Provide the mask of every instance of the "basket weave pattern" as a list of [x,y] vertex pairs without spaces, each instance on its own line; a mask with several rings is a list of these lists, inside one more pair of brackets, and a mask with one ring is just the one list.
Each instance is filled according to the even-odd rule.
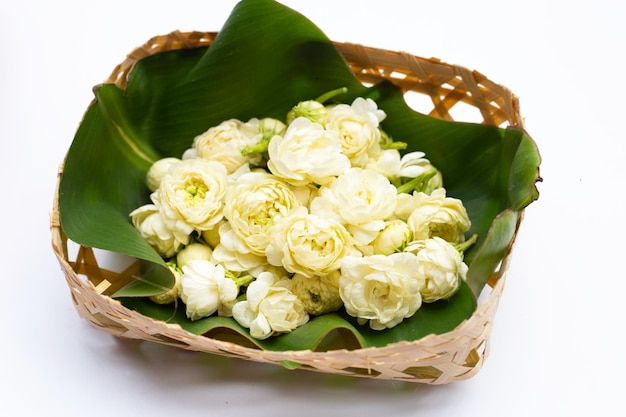
[[[322,352],[309,351],[265,351],[187,332],[177,325],[155,320],[128,309],[109,296],[139,273],[137,262],[121,272],[113,272],[100,266],[92,248],[80,246],[74,260],[70,260],[67,238],[60,225],[57,189],[51,215],[52,246],[64,273],[78,314],[95,326],[117,337],[145,340],[179,347],[185,349],[275,364],[298,363],[300,369],[351,376],[434,384],[443,384],[469,378],[478,372],[489,352],[489,340],[493,321],[505,283],[505,274],[510,256],[510,251],[490,281],[492,287],[473,315],[452,331],[441,335],[429,335],[417,341],[394,343],[381,348],[345,349]],[[480,73],[433,59],[427,59],[400,52],[394,52],[353,44],[334,42],[336,46],[360,82],[372,84],[388,79],[405,92],[413,92],[429,96],[434,106],[429,115],[453,121],[449,111],[455,104],[462,102],[477,108],[485,124],[523,127],[517,98],[506,88],[492,82]],[[107,80],[124,89],[128,75],[136,61],[155,53],[177,49],[209,46],[216,36],[215,32],[185,32],[177,32],[155,37],[129,54],[125,60],[115,68]],[[63,169],[61,165],[58,175],[60,180]]]

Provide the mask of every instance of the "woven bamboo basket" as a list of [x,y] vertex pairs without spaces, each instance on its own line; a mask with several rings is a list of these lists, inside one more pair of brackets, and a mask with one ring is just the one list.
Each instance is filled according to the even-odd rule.
[[[468,379],[479,371],[489,353],[489,340],[495,315],[505,284],[505,275],[511,255],[511,248],[484,290],[475,313],[449,333],[427,336],[417,341],[393,343],[383,347],[349,350],[309,351],[266,351],[187,332],[177,325],[149,318],[127,308],[109,296],[129,281],[140,270],[136,261],[119,273],[101,266],[97,257],[98,252],[89,247],[79,246],[73,251],[68,250],[68,240],[60,226],[57,188],[51,213],[51,227],[52,247],[67,281],[73,302],[79,315],[96,327],[117,337],[144,340],[178,347],[184,349],[278,365],[298,363],[297,368],[333,374],[389,380],[396,380],[437,385]],[[396,52],[347,43],[333,42],[360,81],[366,84],[373,84],[388,79],[406,92],[413,92],[429,98],[432,103],[430,116],[453,121],[450,111],[457,103],[464,103],[478,110],[485,125],[524,127],[517,97],[506,88],[491,81],[478,72],[430,58],[426,59],[402,52]],[[217,32],[182,32],[176,31],[169,34],[155,37],[130,53],[124,61],[116,67],[106,81],[125,89],[128,74],[138,60],[159,52],[178,49],[210,46]],[[60,180],[63,170],[62,163],[57,176]]]

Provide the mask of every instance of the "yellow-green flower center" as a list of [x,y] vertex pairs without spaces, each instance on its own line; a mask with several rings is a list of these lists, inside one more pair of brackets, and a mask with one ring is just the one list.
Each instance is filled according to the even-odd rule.
[[206,194],[209,189],[207,185],[201,179],[197,178],[192,178],[185,186],[185,203],[189,206],[194,206],[200,203],[206,198]]

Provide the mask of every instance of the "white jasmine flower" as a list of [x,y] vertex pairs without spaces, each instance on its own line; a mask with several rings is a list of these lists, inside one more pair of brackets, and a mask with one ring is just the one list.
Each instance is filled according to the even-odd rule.
[[[411,188],[406,193],[416,190],[430,194],[434,190],[443,186],[442,174],[432,165],[423,152],[419,151],[409,152],[402,156],[398,150],[394,149],[384,149],[377,157],[369,159],[366,168],[377,172],[386,177],[398,187],[405,183],[410,182]],[[429,179],[428,177],[430,173],[435,173]],[[409,181],[415,179],[412,183]],[[421,176],[422,180],[418,180]]]
[[423,301],[428,303],[451,297],[458,290],[461,280],[465,280],[468,268],[463,261],[460,253],[453,245],[438,237],[435,237],[421,242],[419,246],[422,246],[416,252],[416,256],[419,262],[418,273],[423,277],[425,284],[421,291]]
[[227,181],[228,187],[232,186],[238,181],[239,177],[240,177],[251,172],[253,172],[253,168],[251,167],[249,162],[245,162],[247,163],[242,164],[239,168],[232,172],[227,175]]
[[169,173],[162,178],[160,187],[153,195],[153,199],[170,228],[180,233],[189,235],[194,231],[200,231],[209,230],[222,219],[223,201],[227,186],[226,179],[226,170],[221,163],[199,159],[189,159],[173,166]]
[[413,193],[413,202],[415,207],[406,221],[412,231],[414,240],[424,240],[435,236],[440,237],[449,242],[458,243],[464,241],[464,234],[470,227],[471,223],[465,208],[461,200],[446,196],[446,190],[442,188],[436,190],[430,195],[420,192]]
[[189,319],[194,320],[209,316],[218,311],[218,315],[229,316],[232,307],[236,301],[238,290],[236,283],[225,275],[225,271],[222,265],[215,265],[206,260],[198,259],[190,262],[182,268],[183,272],[181,279],[181,286],[180,295],[182,300],[186,306],[186,314]]
[[365,167],[366,169],[374,171],[384,176],[392,181],[398,177],[401,169],[401,156],[399,151],[395,149],[385,149],[373,157],[370,157]]
[[254,145],[261,140],[262,135],[259,131],[259,125],[258,120],[254,119],[252,123],[245,123],[236,119],[230,119],[223,122],[216,126],[210,128],[206,131],[194,138],[192,146],[196,151],[199,158],[215,161],[219,162],[224,165],[228,173],[232,173],[249,160],[248,156],[243,156],[242,151],[245,147]]
[[307,313],[311,315],[319,315],[336,311],[343,307],[343,302],[340,297],[339,292],[339,279],[340,275],[339,270],[324,276],[317,276],[309,277],[299,274],[295,274],[292,278],[292,291],[302,302]]
[[275,225],[270,229],[270,243],[266,249],[266,254],[268,262],[273,265],[282,266],[291,273],[299,273],[308,277],[328,274],[339,269],[343,256],[354,252],[352,238],[343,225],[331,219],[308,213],[306,207],[299,206],[295,208],[286,216],[277,221]]
[[240,237],[235,233],[230,222],[226,222],[221,225],[219,230],[220,242],[213,250],[211,258],[213,263],[224,265],[227,270],[239,273],[256,269],[267,264],[267,259],[263,256],[254,254]]
[[311,202],[319,195],[319,188],[313,184],[310,183],[305,185],[299,186],[295,186],[291,185],[290,187],[292,191],[301,205],[306,207],[310,207]]
[[389,255],[395,252],[401,252],[412,239],[412,233],[406,222],[398,219],[394,219],[386,222],[384,229],[381,231],[372,243],[374,253],[378,254]]
[[220,242],[219,230],[222,225],[228,221],[222,218],[216,225],[214,225],[211,229],[207,230],[201,232],[201,237],[211,248],[215,248]]
[[367,124],[374,127],[378,127],[380,123],[386,118],[386,114],[383,110],[379,109],[377,104],[373,99],[367,98],[357,97],[351,105],[352,110],[358,115],[360,119],[364,120]]
[[[407,178],[416,178],[436,168],[431,163],[428,159],[425,158],[425,153],[418,151],[403,154],[400,163],[400,168],[397,175],[398,177]],[[430,188],[433,190],[437,188],[441,188],[443,186],[441,173],[438,170],[434,177],[430,181]]]
[[406,222],[411,214],[415,209],[415,199],[413,194],[403,193],[398,193],[396,196],[396,204],[394,210],[393,217]]
[[328,119],[325,125],[326,129],[338,131],[342,146],[342,151],[350,160],[352,166],[364,167],[370,156],[375,155],[380,151],[379,143],[381,139],[381,134],[379,128],[379,124],[386,116],[384,111],[378,109],[376,103],[372,100],[359,97],[355,99],[351,105],[344,104],[340,104],[328,107]]
[[[371,169],[384,175],[392,181],[399,178],[415,178],[429,171],[434,168],[428,159],[425,158],[425,153],[420,151],[409,152],[403,155],[396,149],[384,149],[374,158],[370,158],[367,164],[366,168]],[[437,177],[440,179],[440,172]]]
[[189,159],[193,159],[200,158],[196,149],[192,147],[190,147],[183,152],[181,159],[184,160]]
[[281,121],[277,119],[273,118],[266,118],[258,119],[254,118],[248,121],[249,124],[257,127],[257,130],[263,135],[261,136],[271,138],[277,135],[282,135],[285,133],[287,126]]
[[246,291],[246,300],[237,302],[232,309],[233,318],[242,326],[250,329],[251,336],[261,341],[275,334],[289,332],[306,323],[310,319],[300,299],[291,291],[291,279],[281,279],[277,276],[269,272],[263,272],[248,287]]
[[299,201],[288,185],[273,175],[261,172],[253,172],[241,176],[234,185],[230,187],[225,197],[224,216],[230,223],[233,230],[253,255],[264,256],[266,247],[269,243],[269,229],[279,218],[284,216],[293,208],[299,205]]
[[305,185],[309,183],[313,183],[322,185],[330,182],[337,176],[348,170],[350,166],[350,162],[346,156],[341,153],[341,142],[337,132],[325,129],[322,125],[300,116],[290,124],[284,136],[274,136],[268,146],[269,159],[268,164],[269,170],[275,175],[294,185]]
[[291,124],[297,117],[304,117],[316,123],[323,125],[327,122],[327,109],[325,105],[315,100],[307,100],[299,103],[291,109],[287,115],[287,124]]
[[149,169],[146,175],[146,180],[148,189],[152,192],[156,191],[159,187],[162,178],[168,173],[173,164],[178,164],[181,160],[177,158],[171,157],[166,157],[168,158],[163,158],[153,163]]
[[147,204],[132,211],[130,215],[132,223],[146,241],[159,255],[165,258],[169,258],[173,256],[185,245],[189,242],[189,234],[176,234],[163,219],[157,206],[153,204]]
[[389,255],[375,255],[363,257],[346,256],[343,260],[341,267],[341,275],[339,281],[339,292],[348,314],[357,318],[359,323],[363,324],[368,321],[371,328],[375,330],[381,330],[394,327],[406,318],[411,317],[420,308],[422,301],[420,293],[424,283],[416,273],[419,264],[416,256],[410,253],[396,253]]
[[292,275],[281,266],[277,266],[271,265],[267,263],[263,263],[263,264],[256,267],[251,268],[245,272],[255,278],[256,278],[264,272],[268,272],[282,279],[289,279]]
[[327,217],[335,218],[339,217],[353,236],[358,244],[363,245],[369,244],[385,226],[385,220],[392,216],[395,208],[397,192],[395,187],[382,175],[372,171],[359,168],[352,168],[347,172],[340,176],[336,180],[320,189],[320,196],[311,203],[311,211]]
[[179,268],[181,268],[190,262],[197,259],[210,260],[213,252],[211,247],[205,244],[197,242],[193,242],[186,246],[179,251],[176,256],[176,263]]

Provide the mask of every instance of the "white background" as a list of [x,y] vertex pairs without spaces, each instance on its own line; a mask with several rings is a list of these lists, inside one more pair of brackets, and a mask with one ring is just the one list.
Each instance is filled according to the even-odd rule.
[[625,174],[621,166],[626,155],[624,131],[625,6],[613,0],[441,1],[283,1],[314,21],[332,39],[433,57],[478,70],[519,95],[527,129],[542,153],[540,199],[528,208],[517,242],[491,340],[491,353],[480,372],[472,379],[438,387],[340,377],[187,352],[159,345],[120,341],[92,327],[75,312],[65,280],[50,247],[49,221],[57,170],[92,95],[91,88],[104,79],[124,55],[153,36],[176,30],[219,30],[237,1],[2,1],[0,8],[0,129],[2,140],[2,272],[1,282],[2,336],[0,356],[1,405],[10,415],[119,416],[273,415],[324,416],[524,416],[621,415],[624,367],[624,300]]

